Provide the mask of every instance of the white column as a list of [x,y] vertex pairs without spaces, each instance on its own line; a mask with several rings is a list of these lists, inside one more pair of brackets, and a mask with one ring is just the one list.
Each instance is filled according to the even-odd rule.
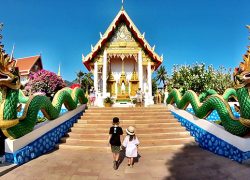
[[98,92],[98,65],[97,60],[94,64],[94,88],[96,92],[97,95]]
[[149,60],[147,68],[148,75],[147,80],[148,78],[148,94],[150,98],[152,95],[152,84],[151,69],[151,63]]
[[142,59],[142,52],[141,49],[138,53],[138,69],[139,83],[139,89],[140,87],[143,92],[143,74]]
[[108,51],[104,50],[103,59],[103,72],[102,73],[103,77],[102,75],[103,79],[103,97],[105,98],[106,97],[107,85],[107,52]]

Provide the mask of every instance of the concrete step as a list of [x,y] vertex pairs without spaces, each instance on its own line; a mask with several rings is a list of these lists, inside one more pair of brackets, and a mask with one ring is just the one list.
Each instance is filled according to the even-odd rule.
[[[169,127],[171,128],[165,127],[167,128],[152,128],[142,129],[144,128],[138,129],[137,128],[136,133],[159,133],[176,132],[181,132],[185,131],[185,128],[183,127]],[[96,128],[94,129],[82,127],[81,128],[77,127],[72,127],[71,130],[71,132],[76,132],[86,134],[104,133],[109,133],[109,128]]]
[[[175,138],[190,137],[189,132],[185,131],[183,132],[177,132],[161,133],[147,134],[137,133],[138,137],[140,137],[140,141],[142,139],[154,138],[155,139],[162,139],[167,138],[165,139],[171,138]],[[89,134],[85,134],[79,133],[71,132],[66,136],[75,139],[83,139],[100,140],[107,140],[109,136],[109,134],[107,133]],[[125,135],[125,132],[124,133]]]
[[143,120],[160,119],[172,119],[175,117],[172,115],[168,115],[164,116],[160,115],[149,116],[141,114],[139,115],[124,115],[120,116],[114,115],[105,115],[91,116],[89,113],[88,115],[84,115],[79,118],[85,120],[94,119],[111,120],[114,118],[112,117],[119,117],[120,120],[126,119],[128,120],[132,119],[130,120]]
[[135,117],[133,118],[140,117],[158,117],[156,118],[163,117],[167,118],[169,117],[173,117],[175,116],[169,113],[159,113],[161,112],[152,114],[145,113],[141,112],[143,113],[130,114],[132,113],[123,114],[113,113],[99,114],[95,113],[95,114],[90,113],[86,113],[81,116],[82,117],[98,117],[107,118],[120,117],[118,118],[124,117],[122,118],[127,117],[132,117],[130,118]]
[[[182,125],[178,122],[175,122],[171,123],[167,122],[165,123],[154,123],[142,124],[138,124],[134,123],[134,126],[136,129],[141,128],[157,128],[174,127],[179,127]],[[111,124],[110,123],[102,124],[86,124],[80,123],[76,123],[75,122],[74,127],[80,127],[97,128],[106,128],[106,129],[110,128]],[[126,124],[123,123],[119,125],[124,129],[126,129],[130,124],[131,126],[131,123],[127,123],[127,124]]]
[[101,108],[103,107],[96,108],[92,107],[94,108],[91,107],[85,110],[86,111],[127,111],[125,112],[130,111],[142,111],[149,110],[147,111],[161,110],[165,110],[169,111],[167,107],[165,106],[161,107],[105,107]]
[[[136,119],[138,120],[132,119],[120,119],[120,125],[125,125],[140,124],[157,123],[172,123],[179,122],[176,119],[172,118],[170,119],[154,119],[140,120]],[[86,119],[82,120],[84,119],[79,119],[78,122],[80,124],[109,124],[111,127],[112,123],[112,119],[91,119],[93,120],[89,119],[89,120]]]
[[85,109],[86,112],[108,112],[112,111],[123,112],[138,112],[145,111],[152,112],[161,111],[172,112],[167,108],[136,108],[130,107],[132,108],[106,108],[108,109],[104,108],[105,109],[99,108],[89,109]]
[[[180,138],[162,139],[157,139],[157,141],[154,139],[139,139],[140,143],[139,147],[148,146],[166,145],[176,145],[185,143],[194,142],[194,138],[192,137],[183,137],[185,138]],[[104,147],[108,145],[109,143],[107,139],[105,140],[97,140],[89,139],[85,140],[81,139],[65,138],[62,138],[61,141],[62,143],[66,143],[69,145],[86,146],[95,146]]]
[[96,111],[98,112],[87,112],[86,114],[86,111],[84,115],[103,115],[101,116],[106,115],[115,115],[119,116],[126,115],[141,115],[143,112],[143,116],[144,114],[147,115],[159,115],[160,112],[160,115],[170,115],[171,113],[172,112],[165,111],[153,112],[143,111],[139,112],[137,111],[125,112],[127,111],[120,112],[114,111],[106,112],[102,112]]
[[[111,150],[110,146],[107,145],[106,147],[90,146],[85,146],[69,145],[66,143],[62,143],[64,144],[59,144],[58,143],[57,148],[62,149],[79,150],[95,151],[102,152],[110,153],[111,151]],[[192,144],[190,143],[183,143],[185,144],[173,145],[167,145],[149,146],[139,147],[138,150],[139,154],[141,150],[146,151],[162,151],[160,150],[167,151],[174,151],[182,149],[187,144]]]

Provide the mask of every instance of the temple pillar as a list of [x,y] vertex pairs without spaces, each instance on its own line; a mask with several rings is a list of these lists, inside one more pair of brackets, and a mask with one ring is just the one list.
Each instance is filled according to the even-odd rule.
[[103,57],[103,70],[102,74],[103,84],[103,88],[102,92],[103,94],[103,98],[106,98],[107,94],[107,52],[108,51],[104,50]]
[[147,77],[148,83],[147,81],[148,86],[148,90],[147,95],[145,98],[145,106],[154,104],[152,93],[152,77],[151,66],[151,62],[149,61],[147,65],[147,73],[148,71]]
[[98,65],[97,60],[94,64],[94,88],[96,92],[97,95],[98,92]]
[[139,89],[140,87],[143,92],[143,74],[142,59],[142,52],[141,49],[138,53],[138,69],[139,83]]
[[98,86],[98,64],[97,60],[94,64],[94,88],[96,92],[95,94],[96,98],[95,104],[94,105],[100,104],[97,102],[99,102],[98,95],[99,91]]
[[152,84],[151,69],[151,63],[149,60],[147,68],[148,75],[147,80],[148,78],[148,95],[151,96],[152,96]]

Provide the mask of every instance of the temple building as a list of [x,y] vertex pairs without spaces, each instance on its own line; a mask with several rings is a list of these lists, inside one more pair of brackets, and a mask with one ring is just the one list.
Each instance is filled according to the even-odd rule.
[[35,55],[37,56],[33,56],[21,58],[16,59],[16,67],[18,67],[19,68],[21,84],[24,85],[28,82],[30,74],[38,71],[42,69],[43,69],[43,67],[41,55]]
[[100,39],[94,47],[91,44],[91,52],[86,57],[82,56],[82,60],[87,69],[93,73],[94,77],[94,87],[97,92],[96,106],[103,106],[103,100],[109,96],[114,98],[117,102],[124,101],[129,101],[136,96],[136,92],[140,87],[144,94],[145,106],[153,104],[152,87],[152,74],[161,64],[163,60],[163,56],[160,57],[154,50],[155,46],[151,47],[145,38],[145,33],[141,34],[126,12],[123,6],[104,34],[100,33]]

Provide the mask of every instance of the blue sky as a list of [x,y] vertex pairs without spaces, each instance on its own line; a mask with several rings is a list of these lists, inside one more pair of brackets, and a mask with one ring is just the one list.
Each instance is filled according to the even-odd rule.
[[[249,0],[125,0],[125,9],[139,30],[146,33],[145,37],[151,45],[156,45],[155,51],[160,55],[164,55],[163,65],[165,65],[170,75],[173,64],[194,64],[196,61],[205,63],[208,65],[212,64],[217,68],[222,65],[228,68],[233,68],[237,66],[242,59],[242,55],[246,52],[246,46],[250,44],[248,38],[249,34],[244,25],[250,24]],[[36,55],[41,53],[43,62],[44,68],[51,71],[57,72],[59,63],[61,65],[61,72],[64,79],[71,80],[75,79],[77,70],[87,71],[81,60],[81,54],[87,55],[91,51],[90,44],[95,45],[99,39],[99,32],[104,32],[115,17],[121,7],[121,0],[66,0],[0,0],[1,9],[0,14],[0,22],[4,22],[3,37],[3,41],[6,51],[10,53],[14,43],[15,45],[15,51],[14,56],[17,58]]]

